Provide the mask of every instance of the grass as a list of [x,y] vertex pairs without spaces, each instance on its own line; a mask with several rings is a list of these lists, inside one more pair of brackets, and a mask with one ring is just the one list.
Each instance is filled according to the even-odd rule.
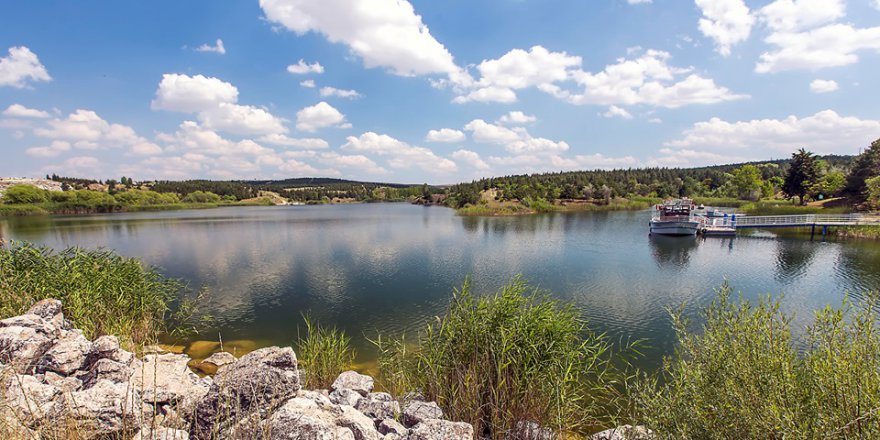
[[116,335],[129,349],[156,340],[158,335],[183,324],[168,311],[185,287],[178,281],[164,277],[153,268],[146,266],[136,259],[126,258],[107,250],[89,250],[71,248],[58,252],[26,243],[12,243],[5,247],[0,247],[0,319],[21,314],[37,301],[52,297],[62,301],[66,317],[90,339],[107,334]]
[[561,431],[583,433],[615,416],[616,404],[622,396],[620,387],[625,377],[615,365],[616,357],[609,342],[604,336],[592,333],[573,308],[548,298],[544,293],[530,287],[521,278],[516,278],[492,295],[479,297],[472,293],[468,282],[455,292],[448,310],[425,328],[411,344],[404,339],[376,339],[375,344],[379,347],[380,384],[397,396],[407,391],[418,390],[429,400],[437,401],[450,420],[460,420],[472,423],[478,436],[494,439],[510,438],[518,422],[526,420]]
[[698,333],[680,314],[672,314],[679,341],[675,354],[667,360],[660,376],[646,380],[642,389],[637,394],[642,420],[663,438],[673,439],[784,438],[879,438],[880,430],[880,336],[877,327],[877,302],[874,298],[856,306],[845,304],[840,308],[826,308],[816,313],[814,323],[808,330],[806,349],[800,352],[793,342],[790,316],[781,312],[779,300],[763,299],[755,305],[731,299],[731,288],[725,283],[718,292],[716,299],[703,313],[704,324]]
[[351,339],[341,331],[334,327],[326,327],[314,320],[308,315],[304,315],[307,336],[297,339],[297,353],[305,371],[305,382],[304,387],[308,389],[328,389],[339,374],[350,369],[355,357],[355,352],[351,345]]
[[839,227],[831,229],[830,233],[838,237],[844,238],[867,239],[880,239],[880,226],[860,226],[858,227]]
[[500,202],[494,201],[472,205],[457,209],[456,214],[464,216],[503,216],[522,215],[552,212],[575,212],[586,211],[595,212],[649,209],[653,204],[658,203],[662,199],[637,197],[635,198],[619,198],[611,199],[609,203],[593,203],[589,202],[579,203],[551,203],[543,199],[526,199],[521,202],[514,201]]

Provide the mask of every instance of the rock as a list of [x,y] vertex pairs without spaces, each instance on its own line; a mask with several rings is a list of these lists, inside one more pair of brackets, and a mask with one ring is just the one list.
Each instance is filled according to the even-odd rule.
[[537,423],[532,421],[518,421],[514,428],[513,438],[521,440],[554,440],[556,437],[551,429],[542,427]]
[[38,427],[49,417],[55,404],[55,398],[61,395],[61,390],[55,386],[43,383],[35,376],[14,374],[4,380],[0,389],[0,405],[2,417],[0,420],[10,417],[17,420],[22,424],[30,428]]
[[429,420],[442,419],[443,417],[443,410],[434,402],[426,402],[417,400],[406,403],[403,409],[402,418],[403,424],[408,427],[412,427],[422,422]]
[[407,428],[395,420],[393,419],[383,419],[377,426],[378,432],[387,436],[389,434],[394,434],[400,437],[405,436],[407,432]]
[[[78,433],[83,433],[87,437],[94,437],[101,436],[108,437],[120,434],[125,431],[134,431],[141,426],[141,422],[149,410],[142,404],[137,390],[131,388],[129,383],[114,383],[107,380],[100,380],[90,388],[62,395],[62,399],[56,402],[51,415],[59,420],[64,420],[77,426]],[[64,424],[60,424],[56,427],[61,430],[65,429]]]
[[387,433],[389,434],[385,434],[382,438],[382,440],[400,440],[404,437],[400,435],[395,433]]
[[96,361],[82,378],[84,388],[89,388],[100,380],[107,380],[114,383],[123,383],[129,381],[133,374],[135,369],[123,363],[115,361],[111,359],[104,358]]
[[153,355],[144,356],[140,368],[134,369],[131,376],[132,386],[141,391],[144,402],[151,403],[162,403],[185,404],[185,400],[189,401],[189,406],[194,406],[208,391],[208,386],[194,373],[187,366],[189,359],[186,355],[171,354]]
[[395,401],[389,393],[371,393],[367,396],[362,398],[356,403],[355,408],[359,411],[377,421],[385,419],[393,419],[397,417],[400,412],[400,407],[397,401]]
[[62,332],[62,337],[56,341],[54,345],[40,358],[36,367],[36,372],[45,372],[49,371],[58,373],[66,376],[84,367],[87,357],[92,350],[92,344],[80,331],[76,330]]
[[327,398],[315,400],[311,398],[298,396],[287,401],[280,407],[265,421],[261,425],[262,432],[272,432],[272,439],[323,440],[350,439],[355,440],[381,440],[381,436],[375,429],[371,420],[351,407],[334,405]]
[[189,440],[189,435],[186,431],[169,428],[166,427],[154,428],[145,427],[136,433],[132,440]]
[[92,343],[93,351],[102,357],[110,357],[118,350],[120,350],[120,346],[118,338],[116,336],[106,335],[98,338]]
[[336,390],[332,391],[329,395],[331,402],[335,404],[342,405],[356,406],[359,400],[363,398],[360,393],[350,389],[343,388]]
[[410,440],[473,440],[474,436],[474,431],[471,424],[463,422],[453,422],[442,420],[430,419],[421,422],[413,427],[407,439]]
[[348,389],[358,392],[363,396],[365,396],[373,390],[374,382],[373,378],[369,376],[360,374],[354,371],[347,371],[340,374],[331,386],[331,390]]
[[26,313],[36,315],[46,320],[50,320],[57,315],[62,313],[62,302],[55,299],[43,299],[34,304]]
[[652,431],[643,426],[622,425],[616,428],[609,429],[595,434],[589,437],[592,440],[654,440],[656,437]]
[[199,402],[195,411],[194,422],[190,433],[193,438],[208,438],[218,425],[231,426],[245,415],[256,412],[263,415],[268,413],[300,390],[300,384],[296,356],[291,348],[268,347],[252,352],[219,370],[207,395]]
[[51,348],[57,335],[57,329],[38,315],[29,314],[10,318],[0,321],[0,362],[10,365],[20,374],[30,372],[45,352]]
[[341,409],[341,414],[338,415],[337,424],[351,430],[354,435],[355,440],[380,440],[382,436],[376,429],[374,421],[359,411],[349,406],[342,406],[336,407]]
[[236,359],[231,353],[223,352],[217,352],[195,365],[198,370],[210,375],[216,374],[220,367],[234,363]]
[[50,371],[45,373],[43,377],[43,383],[54,386],[63,392],[72,392],[81,389],[83,385],[83,383],[79,378],[62,376],[56,373]]

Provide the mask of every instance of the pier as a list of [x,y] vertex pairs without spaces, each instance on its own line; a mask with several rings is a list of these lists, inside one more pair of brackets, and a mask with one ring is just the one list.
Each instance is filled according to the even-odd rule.
[[822,236],[826,236],[828,227],[833,226],[880,226],[880,216],[856,214],[806,214],[801,215],[752,216],[744,215],[732,215],[725,217],[700,217],[700,232],[707,236],[728,236],[735,235],[736,231],[742,229],[793,228],[811,227],[811,238],[816,234],[816,227],[820,227]]

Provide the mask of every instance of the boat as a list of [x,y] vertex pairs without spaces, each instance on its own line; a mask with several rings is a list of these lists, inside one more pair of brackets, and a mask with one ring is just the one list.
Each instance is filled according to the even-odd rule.
[[694,217],[694,202],[690,199],[685,198],[681,199],[670,199],[663,203],[655,206],[654,215],[650,222],[650,234],[681,236],[692,236],[696,235],[699,229],[701,222]]

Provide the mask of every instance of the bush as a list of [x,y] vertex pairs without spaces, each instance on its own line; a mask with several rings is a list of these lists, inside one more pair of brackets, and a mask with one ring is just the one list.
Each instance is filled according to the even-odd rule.
[[873,178],[865,180],[867,196],[867,202],[871,208],[876,209],[880,209],[880,176],[878,176]]
[[139,206],[162,205],[175,204],[180,203],[180,198],[174,193],[159,193],[154,191],[134,189],[119,193],[115,195],[116,200],[123,205],[128,206]]
[[3,202],[9,204],[29,204],[42,203],[48,201],[48,191],[38,188],[34,186],[21,184],[10,186],[3,195]]
[[152,341],[166,329],[166,313],[183,286],[177,281],[163,277],[155,269],[145,266],[137,260],[120,256],[110,251],[71,248],[58,252],[24,243],[15,243],[9,247],[0,247],[0,319],[24,313],[34,302],[48,298],[62,300],[66,317],[90,339],[107,334],[117,335],[128,346]]
[[306,336],[297,340],[297,352],[304,367],[305,373],[305,388],[310,389],[328,389],[339,374],[350,369],[355,357],[355,353],[350,343],[350,338],[338,329],[325,327],[305,315],[304,319],[306,327]]
[[778,300],[763,299],[755,307],[744,301],[732,301],[730,287],[725,282],[711,306],[704,311],[705,323],[700,334],[689,330],[689,323],[678,314],[672,314],[679,341],[674,357],[665,363],[661,377],[648,382],[637,395],[645,422],[663,438],[675,439],[782,438],[878,438],[880,430],[880,335],[876,327],[876,301],[870,301],[855,310],[847,305],[840,309],[827,308],[817,313],[814,325],[809,329],[805,351],[801,355],[792,340],[789,317],[780,311]]
[[453,297],[447,312],[425,328],[412,345],[402,338],[389,340],[379,337],[374,343],[379,347],[380,377],[383,387],[397,394],[413,390],[420,390],[427,399],[437,401],[449,419],[466,421],[474,425],[477,436],[504,440],[520,421],[533,421],[550,428],[582,433],[615,412],[613,408],[618,401],[621,376],[614,367],[610,343],[602,336],[591,333],[572,307],[560,304],[516,278],[493,295],[480,298],[472,294],[468,281]]
[[182,200],[183,202],[192,203],[217,203],[221,201],[221,197],[216,194],[211,192],[195,191],[186,195]]

